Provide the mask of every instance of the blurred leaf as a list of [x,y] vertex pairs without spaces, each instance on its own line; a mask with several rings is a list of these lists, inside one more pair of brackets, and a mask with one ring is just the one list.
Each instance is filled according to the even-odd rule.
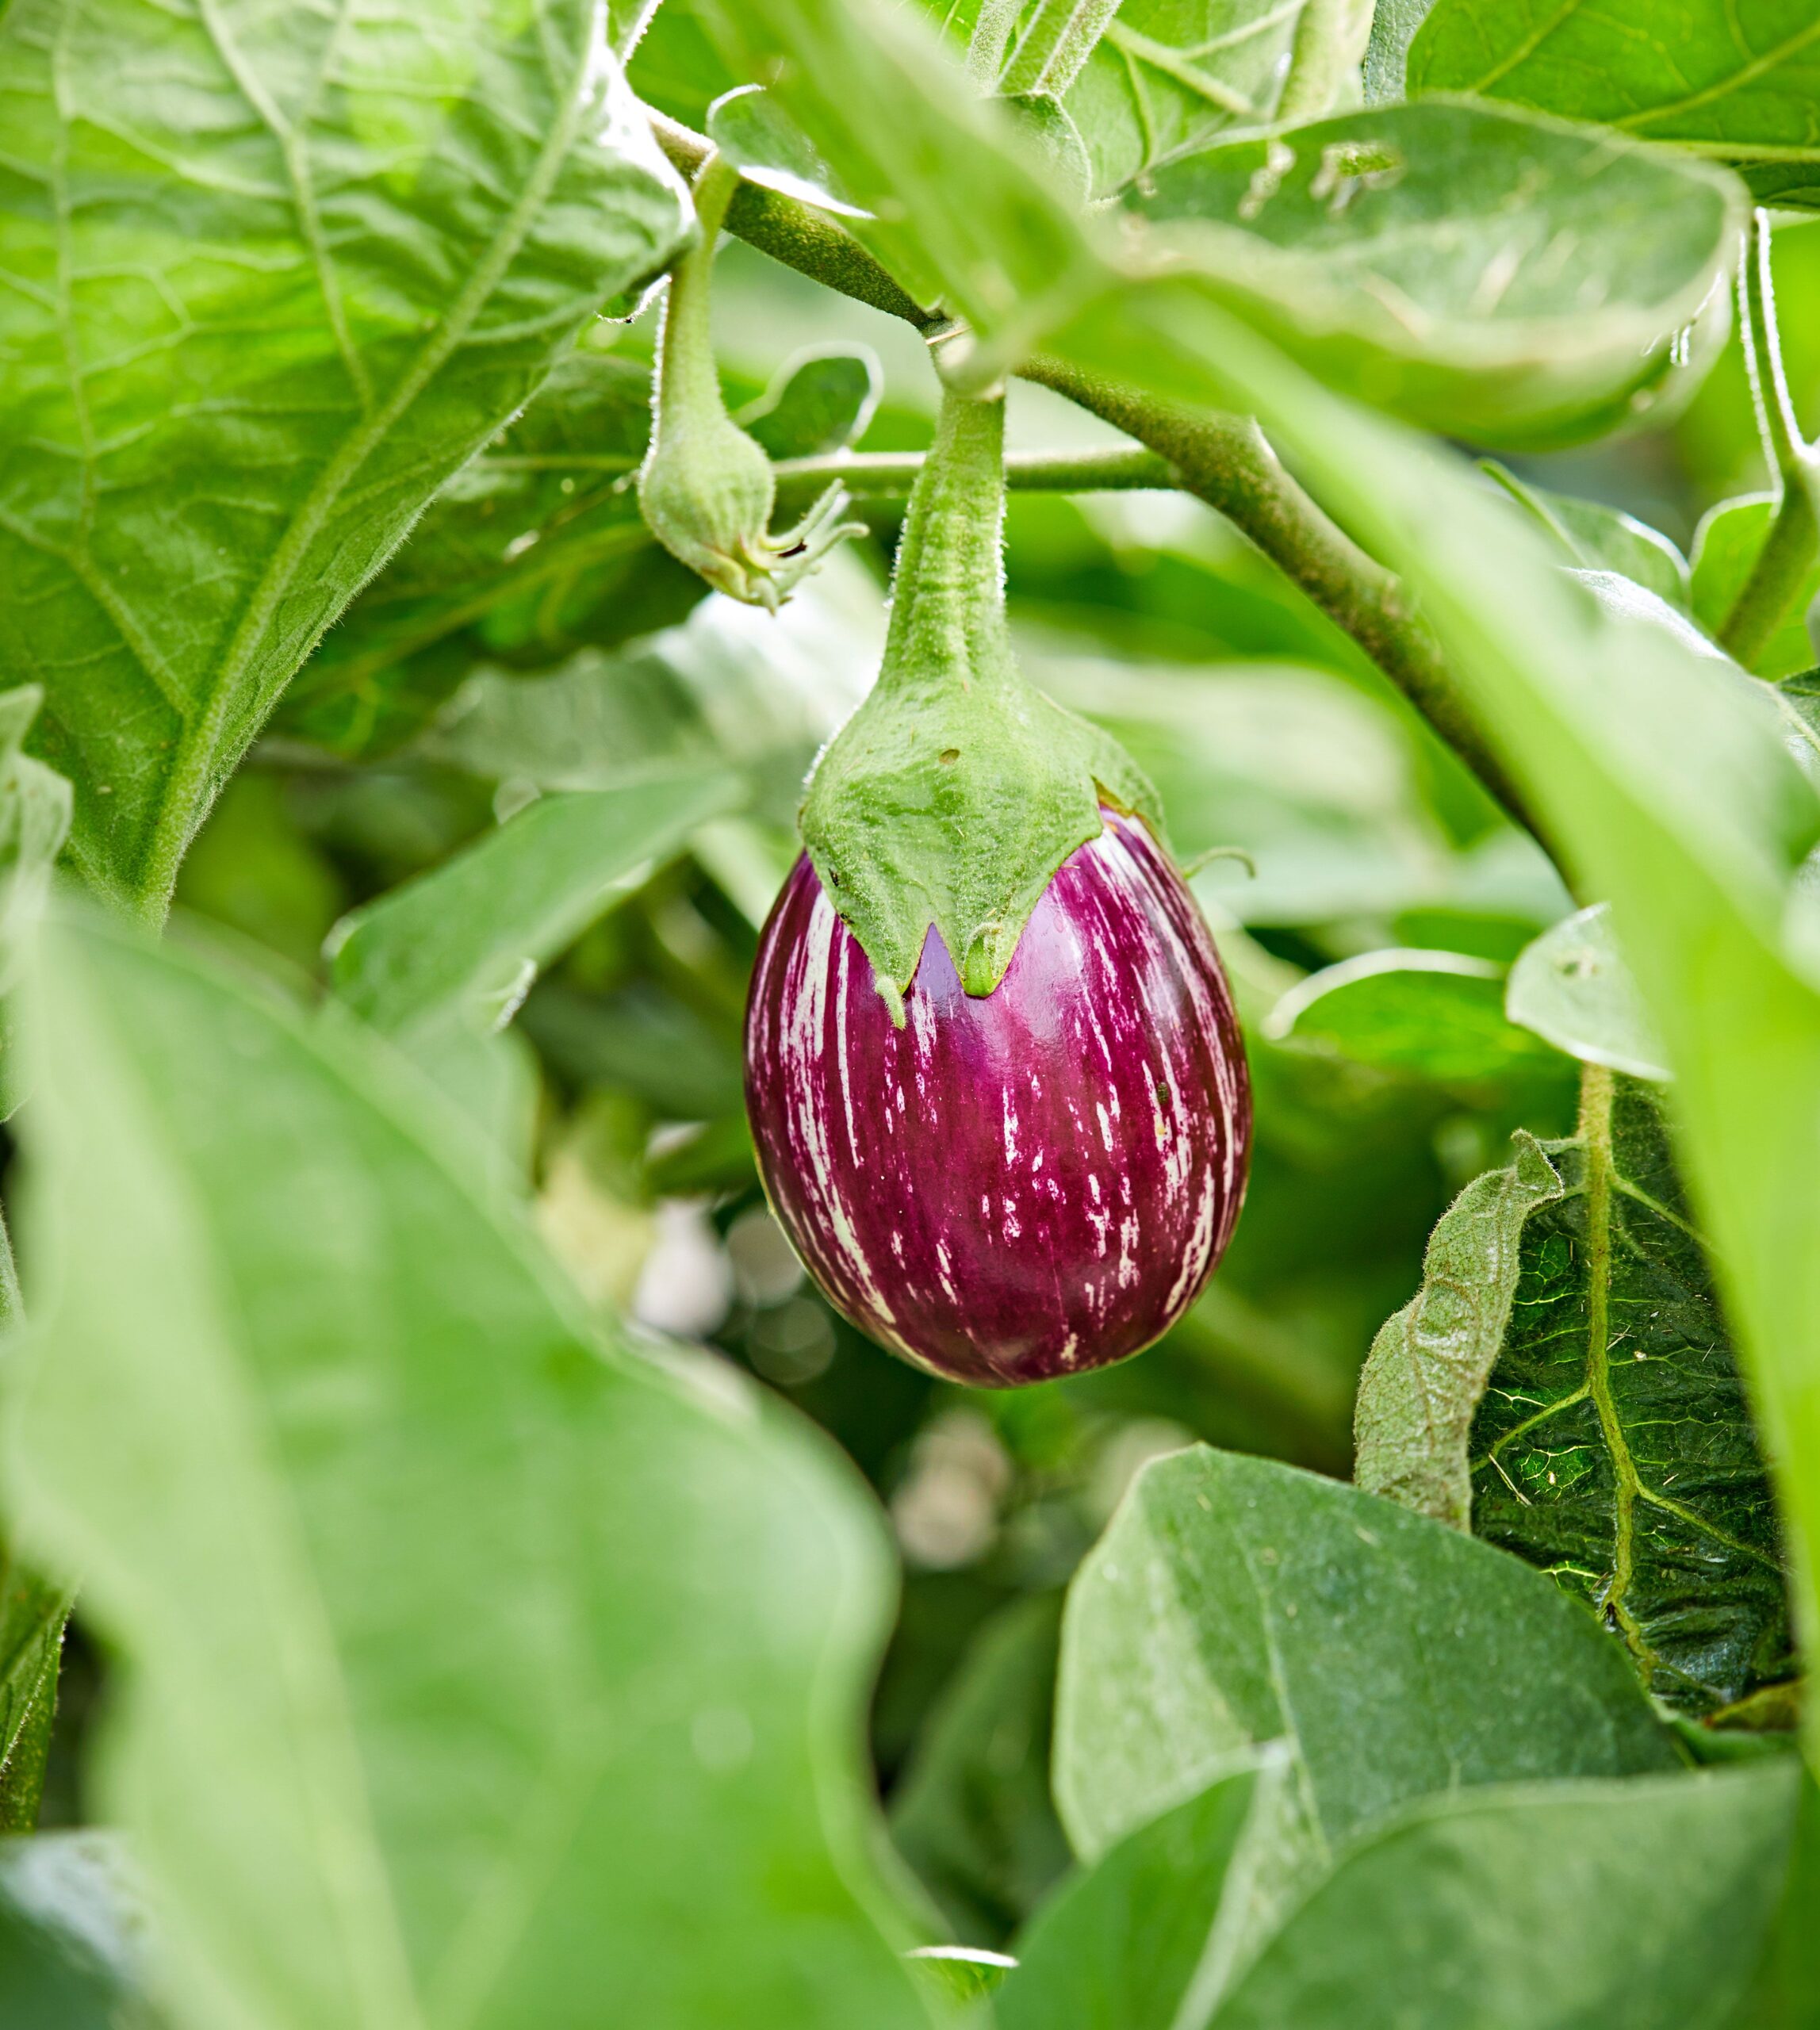
[[584,651],[551,676],[531,679],[484,668],[472,677],[427,733],[419,750],[427,757],[497,780],[549,790],[601,790],[630,786],[692,765],[738,772],[749,781],[759,816],[792,833],[804,776],[820,746],[856,704],[876,671],[883,642],[883,603],[876,585],[856,561],[837,556],[776,617],[717,596],[703,601],[686,622],[617,657]]
[[1049,1755],[1062,1596],[1053,1593],[1019,1601],[997,1614],[976,1637],[929,1717],[891,1803],[892,1837],[963,1942],[993,1946],[1004,1944],[1069,1866],[1070,1852],[1049,1796]]
[[180,871],[176,899],[181,907],[209,917],[270,950],[300,972],[316,972],[324,939],[346,905],[347,895],[334,866],[297,822],[292,783],[274,771],[249,767],[235,776],[213,807]]
[[27,1357],[10,1365],[9,1487],[35,1538],[86,1571],[85,1601],[132,1665],[105,1770],[102,1803],[129,1826],[155,1890],[170,1982],[196,2021],[329,2029],[414,2023],[596,2024],[914,2025],[926,2020],[874,1917],[885,1913],[854,1745],[891,1576],[877,1526],[828,1455],[715,1369],[671,1371],[595,1344],[508,1208],[497,1201],[351,1026],[331,1035],[197,963],[95,929],[60,933],[47,974],[50,1111],[34,1140],[35,1219],[59,1270]]
[[335,947],[332,976],[337,993],[358,1013],[379,1029],[400,1035],[458,1012],[483,1029],[503,1027],[522,1002],[541,967],[642,879],[652,864],[676,852],[693,826],[736,801],[738,784],[723,772],[696,770],[611,791],[541,796],[497,830],[448,863],[345,917]]
[[1741,213],[1734,184],[1706,167],[1496,108],[1430,102],[1379,107],[1270,136],[1232,142],[1158,167],[1135,201],[1162,247],[1205,267],[1209,289],[1329,381],[1431,428],[1492,445],[1542,446],[1599,434],[1660,400],[1672,377],[1688,377],[1677,336],[1713,295],[1735,258]]
[[737,1110],[741,1106],[743,1066],[738,1033],[722,1033],[676,998],[649,982],[638,982],[609,996],[588,996],[555,982],[539,987],[528,1000],[517,1025],[565,1079],[578,1087],[611,1086],[634,1094],[664,1118],[692,1122]]
[[1517,1074],[1545,1073],[1560,1062],[1558,1053],[1505,1017],[1504,969],[1491,962],[1445,951],[1387,949],[1362,955],[1308,976],[1278,1002],[1265,1025],[1272,1040],[1328,1050],[1361,1063],[1447,1084],[1481,1085]]
[[1056,1757],[1056,1798],[1076,1850],[1090,1860],[1124,1834],[1278,1739],[1287,1742],[1306,1851],[1321,1860],[1363,1826],[1411,1798],[1468,1784],[1670,1768],[1677,1758],[1622,1656],[1584,1609],[1515,1558],[1358,1490],[1270,1462],[1196,1448],[1148,1467],[1072,1584],[1063,1631]]
[[657,11],[627,65],[629,82],[643,102],[699,132],[706,129],[710,105],[728,91],[753,79],[734,75],[721,61],[709,32],[693,7],[680,0],[670,0]]
[[822,456],[847,448],[863,434],[878,405],[883,389],[883,370],[876,355],[867,348],[839,347],[810,350],[787,361],[762,398],[740,411],[736,420],[775,460]]
[[1729,1704],[1794,1671],[1775,1500],[1701,1243],[1691,1228],[1659,1113],[1649,1087],[1589,1072],[1579,1134],[1540,1151],[1559,1181],[1522,1208],[1515,1240],[1516,1285],[1500,1331],[1489,1316],[1433,1345],[1408,1347],[1421,1362],[1490,1373],[1472,1425],[1473,1522],[1477,1534],[1553,1573],[1560,1584],[1585,1598],[1622,1637],[1650,1690],[1670,1704],[1701,1712]]
[[1763,193],[1784,204],[1799,200],[1820,159],[1820,129],[1811,109],[1820,96],[1820,44],[1806,0],[1761,0],[1746,12],[1733,0],[1637,0],[1614,7],[1599,0],[1438,0],[1408,52],[1408,91],[1466,91],[1515,102],[1652,140],[1675,142],[1744,167],[1754,185],[1759,161],[1768,172]]
[[299,665],[446,477],[526,400],[574,334],[613,297],[661,270],[688,227],[684,198],[598,40],[596,10],[571,0],[522,20],[477,0],[442,0],[424,21],[243,6],[176,15],[108,0],[67,19],[52,0],[22,0],[0,17],[10,186],[0,228],[0,267],[39,279],[0,298],[0,346],[10,362],[0,408],[0,571],[12,589],[10,660],[46,687],[42,751],[76,786],[72,853],[90,879],[161,910],[190,833]]
[[1581,1062],[1602,1065],[1635,1078],[1663,1081],[1670,1075],[1662,1062],[1665,1052],[1634,981],[1618,947],[1609,906],[1600,902],[1560,921],[1527,946],[1511,967],[1504,1005],[1510,1021],[1522,1025]]
[[956,1946],[914,1948],[906,1956],[914,1974],[934,1992],[950,2001],[967,2001],[995,1992],[1013,1963],[1005,1956],[987,1950]]
[[44,1834],[0,1842],[0,2009],[9,2030],[153,2030],[154,2019],[141,1994],[145,1948],[140,1890],[115,1837],[87,1831]]
[[1017,1968],[1007,1978],[995,2006],[995,2021],[1006,2030],[1165,2030],[1204,2020],[1194,2007],[1194,1989],[1228,1874],[1236,1870],[1259,1779],[1249,1770],[1227,1776],[1122,1839],[1044,1904],[1017,1943]]
[[1581,500],[1528,484],[1489,460],[1484,468],[1506,491],[1529,509],[1561,547],[1565,561],[1588,570],[1615,572],[1638,584],[1680,611],[1691,609],[1689,564],[1670,539],[1630,515],[1599,502]]
[[775,96],[754,84],[740,88],[716,100],[708,110],[707,132],[721,153],[736,166],[746,179],[838,215],[866,216],[845,194],[838,179]]
[[1060,702],[1094,718],[1121,741],[1158,787],[1176,848],[1189,863],[1213,847],[1239,846],[1251,858],[1255,876],[1236,860],[1213,861],[1195,878],[1197,891],[1243,921],[1293,925],[1385,912],[1441,896],[1450,884],[1448,845],[1414,796],[1413,759],[1403,730],[1381,708],[1333,676],[1289,665],[1228,666],[1210,671],[1048,657],[1031,663],[1032,677]]
[[1813,1951],[1812,1911],[1820,1906],[1820,1789],[1810,1772],[1803,1779],[1792,1858],[1766,1953],[1746,1997],[1726,2024],[1726,2030],[1814,2030],[1820,2023],[1820,1957]]
[[[1310,0],[1125,0],[1065,101],[1089,147],[1098,194],[1120,190],[1156,163],[1173,157],[1225,130],[1268,125],[1275,117],[1307,36],[1334,30],[1339,19],[1368,21],[1370,7],[1351,4],[1336,10]],[[1328,110],[1325,103],[1301,107],[1303,115]]]
[[[1724,503],[1705,515],[1696,532],[1692,582],[1693,613],[1707,633],[1717,638],[1762,548],[1774,510],[1774,500],[1764,494]],[[1755,674],[1774,680],[1811,668],[1818,653],[1807,623],[1808,614],[1820,596],[1820,561],[1815,561],[1780,625],[1752,663]]]
[[1263,1950],[1214,2019],[1220,2030],[1661,2030],[1661,2025],[1711,2024],[1745,1982],[1764,1936],[1768,1908],[1764,1889],[1787,1865],[1795,1771],[1778,1763],[1749,1770],[1624,1782],[1558,1783],[1428,1798],[1355,1844]]

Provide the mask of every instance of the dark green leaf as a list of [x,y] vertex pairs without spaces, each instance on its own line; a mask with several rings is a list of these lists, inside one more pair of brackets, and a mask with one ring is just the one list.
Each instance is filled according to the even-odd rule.
[[925,1727],[891,1804],[892,1837],[963,1941],[994,1946],[1004,1943],[1069,1865],[1069,1849],[1049,1797],[1050,1746],[1061,1599],[1053,1594],[1019,1603],[1002,1612],[977,1636]]
[[1735,184],[1712,170],[1567,127],[1466,102],[1383,106],[1271,136],[1232,142],[1163,165],[1135,201],[1167,247],[1204,265],[1217,293],[1334,383],[1433,428],[1489,443],[1537,446],[1597,434],[1698,382],[1682,332],[1714,296],[1734,258],[1741,213]]
[[1764,165],[1767,189],[1784,204],[1803,190],[1820,159],[1820,29],[1806,0],[1438,0],[1408,52],[1408,91],[1469,91],[1615,128],[1640,138],[1676,143],[1742,166]]
[[207,806],[316,640],[397,544],[435,488],[526,400],[575,332],[611,297],[661,269],[687,229],[684,198],[600,44],[597,10],[578,0],[510,19],[484,0],[443,0],[423,19],[229,5],[176,14],[113,0],[71,12],[51,0],[18,0],[0,17],[0,124],[9,136],[0,267],[33,281],[0,297],[0,345],[10,363],[0,400],[0,572],[11,588],[10,661],[46,689],[41,751],[75,786],[73,854],[91,880],[159,910]]
[[517,1220],[351,1025],[331,1033],[192,959],[75,929],[57,936],[46,970],[47,1111],[33,1142],[39,1259],[58,1265],[25,1358],[10,1362],[8,1490],[36,1539],[84,1569],[87,1608],[130,1664],[99,1797],[131,1829],[161,1916],[161,1958],[185,2020],[319,2030],[430,2023],[684,2030],[726,2023],[909,2030],[926,2017],[876,1918],[889,1907],[867,1856],[878,1839],[854,1752],[891,1575],[878,1523],[826,1450],[713,1367],[699,1373],[600,1348]]
[[69,1590],[48,1584],[19,1563],[10,1549],[0,1545],[0,1835],[32,1831],[36,1822],[56,1706],[63,1637],[71,1602]]
[[995,2004],[995,2022],[1005,2030],[1163,2030],[1198,2020],[1191,1997],[1230,1871],[1234,1871],[1250,1823],[1259,1778],[1246,1771],[1228,1776],[1125,1837],[1061,1889],[1040,1910],[1017,1943],[1017,1969],[1008,1977]]
[[[1764,545],[1776,504],[1769,496],[1755,496],[1722,504],[1704,517],[1696,533],[1692,583],[1692,611],[1708,634],[1718,637]],[[1820,560],[1815,561],[1780,624],[1752,662],[1754,673],[1769,679],[1784,677],[1812,667],[1817,652],[1807,622],[1808,614],[1820,596]]]
[[153,2030],[153,2017],[141,1994],[147,1955],[140,1894],[117,1839],[85,1831],[0,1841],[0,2016],[10,2030]]
[[868,349],[841,347],[814,350],[791,358],[780,370],[771,388],[759,401],[740,411],[735,419],[775,460],[822,456],[847,448],[864,433],[877,406],[883,389],[883,373],[876,356]]
[[1512,496],[1529,508],[1561,547],[1565,561],[1588,570],[1616,573],[1642,585],[1678,611],[1688,611],[1691,599],[1688,562],[1669,538],[1629,515],[1597,502],[1581,500],[1529,485],[1502,467],[1488,461],[1486,469]]
[[1287,1743],[1307,1856],[1322,1861],[1358,1829],[1409,1799],[1468,1784],[1665,1769],[1677,1760],[1619,1650],[1579,1605],[1516,1559],[1357,1489],[1266,1461],[1197,1448],[1147,1468],[1073,1584],[1063,1635],[1055,1769],[1057,1799],[1076,1849],[1088,1857],[1275,1740]]
[[1750,1770],[1617,1783],[1559,1783],[1427,1800],[1356,1845],[1269,1944],[1213,2020],[1223,2030],[1705,2030],[1722,2020],[1761,1951],[1770,1906],[1764,1890],[1786,1865],[1796,1771],[1785,1762]]
[[1522,1224],[1515,1297],[1472,1430],[1473,1525],[1479,1534],[1539,1565],[1594,1605],[1622,1635],[1651,1689],[1672,1703],[1700,1711],[1726,1704],[1792,1672],[1787,1610],[1773,1499],[1709,1268],[1688,1220],[1660,1115],[1646,1086],[1589,1072],[1579,1136],[1545,1152],[1561,1182],[1558,1196],[1538,1198]]
[[1664,1047],[1617,943],[1608,905],[1601,902],[1560,921],[1524,948],[1511,968],[1504,1005],[1510,1021],[1523,1025],[1578,1060],[1604,1066],[1638,1078],[1667,1080]]
[[1343,102],[1343,76],[1356,75],[1370,19],[1370,0],[1125,0],[1067,97],[1067,105],[1088,145],[1097,192],[1119,190],[1151,167],[1228,130],[1263,126],[1279,117],[1315,117]]
[[1290,1040],[1384,1069],[1469,1087],[1523,1074],[1546,1074],[1559,1055],[1505,1016],[1504,968],[1492,963],[1445,951],[1390,949],[1362,955],[1309,975],[1280,1000],[1264,1026],[1273,1040]]

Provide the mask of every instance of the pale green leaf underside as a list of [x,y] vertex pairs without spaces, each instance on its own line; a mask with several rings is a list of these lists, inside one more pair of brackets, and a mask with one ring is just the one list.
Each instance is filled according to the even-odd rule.
[[0,570],[10,589],[2,645],[10,671],[46,688],[42,750],[76,785],[75,856],[91,879],[159,906],[206,804],[320,634],[390,552],[437,485],[522,404],[579,327],[607,298],[661,268],[686,228],[683,197],[602,51],[599,0],[557,0],[533,13],[484,0],[427,0],[408,14],[363,0],[334,10],[264,8],[252,0],[17,0],[0,18]]
[[53,944],[44,1019],[48,1107],[35,1136],[32,1231],[59,1270],[27,1360],[10,1365],[9,1487],[35,1542],[84,1572],[88,1611],[132,1665],[98,1779],[101,1807],[129,1829],[155,1893],[170,1981],[185,2030],[257,2022],[274,2030],[590,2030],[604,2020],[669,2030],[734,2021],[910,2030],[925,2020],[897,1955],[878,1931],[856,1743],[891,1578],[879,1530],[822,1450],[747,1398],[589,1343],[550,1267],[352,1030],[328,1036],[204,963],[71,929]]
[[1820,163],[1820,25],[1808,0],[1679,0],[1672,6],[1627,0],[1438,0],[1408,52],[1409,92],[1467,90],[1615,128],[1640,138],[1678,144],[1744,164],[1762,163],[1785,185],[1787,169]]
[[1751,1770],[1615,1783],[1557,1783],[1431,1799],[1358,1844],[1270,1943],[1213,2022],[1215,2030],[1661,2030],[1661,2025],[1715,2024],[1751,1976],[1773,1905],[1765,1890],[1787,1867],[1797,1772],[1783,1761]]
[[1719,172],[1563,125],[1466,102],[1385,106],[1205,150],[1159,168],[1134,202],[1167,245],[1204,267],[1217,292],[1333,381],[1432,427],[1493,443],[1538,446],[1597,431],[1656,403],[1678,369],[1676,336],[1707,303],[1732,263],[1741,212],[1736,183]]

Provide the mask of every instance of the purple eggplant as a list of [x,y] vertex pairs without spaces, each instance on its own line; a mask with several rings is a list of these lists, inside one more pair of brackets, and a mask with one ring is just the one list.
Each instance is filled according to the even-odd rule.
[[1242,1040],[1228,987],[1209,935],[1184,881],[1140,819],[1104,809],[1102,833],[1071,853],[1036,905],[1001,982],[988,994],[968,997],[939,933],[928,933],[898,1026],[859,944],[832,907],[807,857],[799,859],[764,930],[746,1017],[746,1094],[761,1170],[776,1216],[825,1294],[857,1327],[918,1366],[968,1385],[1032,1383],[1119,1361],[1151,1343],[1194,1301],[1228,1243],[1243,1196],[1250,1145],[1250,1094]]

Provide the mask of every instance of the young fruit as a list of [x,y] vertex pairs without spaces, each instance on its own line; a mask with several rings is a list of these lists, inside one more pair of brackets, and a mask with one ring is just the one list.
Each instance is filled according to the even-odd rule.
[[1040,896],[999,984],[983,997],[967,994],[939,933],[929,929],[898,1023],[864,951],[832,906],[808,858],[799,860],[762,936],[746,1020],[747,1098],[761,1169],[777,1217],[830,1300],[858,1327],[919,1365],[966,1384],[1029,1383],[1120,1360],[1145,1347],[1182,1315],[1204,1285],[1230,1239],[1244,1189],[1250,1139],[1249,1090],[1241,1037],[1220,961],[1187,887],[1140,819],[1102,807],[1103,830],[1072,852]]

